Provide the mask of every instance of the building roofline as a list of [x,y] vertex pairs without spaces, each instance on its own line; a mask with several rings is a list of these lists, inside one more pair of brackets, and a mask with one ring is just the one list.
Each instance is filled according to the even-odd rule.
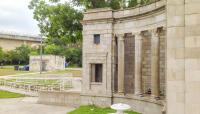
[[42,37],[41,36],[33,35],[22,34],[10,33],[0,33],[0,39],[7,39],[18,40],[33,41],[40,42]]

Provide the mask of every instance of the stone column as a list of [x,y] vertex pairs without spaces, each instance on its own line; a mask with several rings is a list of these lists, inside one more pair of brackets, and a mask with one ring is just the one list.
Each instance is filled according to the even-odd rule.
[[153,30],[151,32],[152,35],[151,40],[151,94],[152,98],[159,98],[159,92],[160,94],[159,85],[160,85],[159,81],[160,83],[159,78],[159,37],[157,31],[157,29]]
[[124,93],[124,73],[125,75],[124,71],[125,67],[124,69],[124,36],[122,35],[118,35],[118,93]]
[[136,33],[135,36],[135,95],[142,95],[142,37],[141,33]]

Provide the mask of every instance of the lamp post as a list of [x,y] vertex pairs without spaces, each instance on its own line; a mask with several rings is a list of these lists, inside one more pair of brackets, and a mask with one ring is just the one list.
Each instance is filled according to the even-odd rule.
[[40,48],[40,74],[42,74],[42,48],[43,40],[41,35]]

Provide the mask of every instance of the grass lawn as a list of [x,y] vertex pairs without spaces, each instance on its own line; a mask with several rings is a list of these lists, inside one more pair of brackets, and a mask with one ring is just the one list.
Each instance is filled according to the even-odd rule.
[[0,68],[0,76],[13,75],[19,74],[30,73],[29,71],[15,71],[14,68]]
[[82,75],[82,70],[55,70],[57,71],[47,72],[47,74],[67,74],[67,73],[71,74],[75,77],[81,77]]
[[3,98],[15,98],[24,97],[24,95],[16,93],[14,93],[6,91],[1,91],[0,89],[0,99]]
[[[115,113],[115,111],[109,108],[101,108],[94,106],[82,106],[77,109],[71,112],[67,113],[68,114],[104,114]],[[139,113],[131,111],[126,111],[127,114],[139,114]]]

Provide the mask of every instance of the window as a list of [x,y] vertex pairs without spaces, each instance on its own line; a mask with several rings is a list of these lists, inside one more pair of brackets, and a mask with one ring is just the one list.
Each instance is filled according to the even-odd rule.
[[91,81],[94,82],[102,82],[102,74],[103,68],[102,70],[103,65],[101,64],[91,64]]
[[100,44],[100,34],[95,34],[94,37],[94,44]]

